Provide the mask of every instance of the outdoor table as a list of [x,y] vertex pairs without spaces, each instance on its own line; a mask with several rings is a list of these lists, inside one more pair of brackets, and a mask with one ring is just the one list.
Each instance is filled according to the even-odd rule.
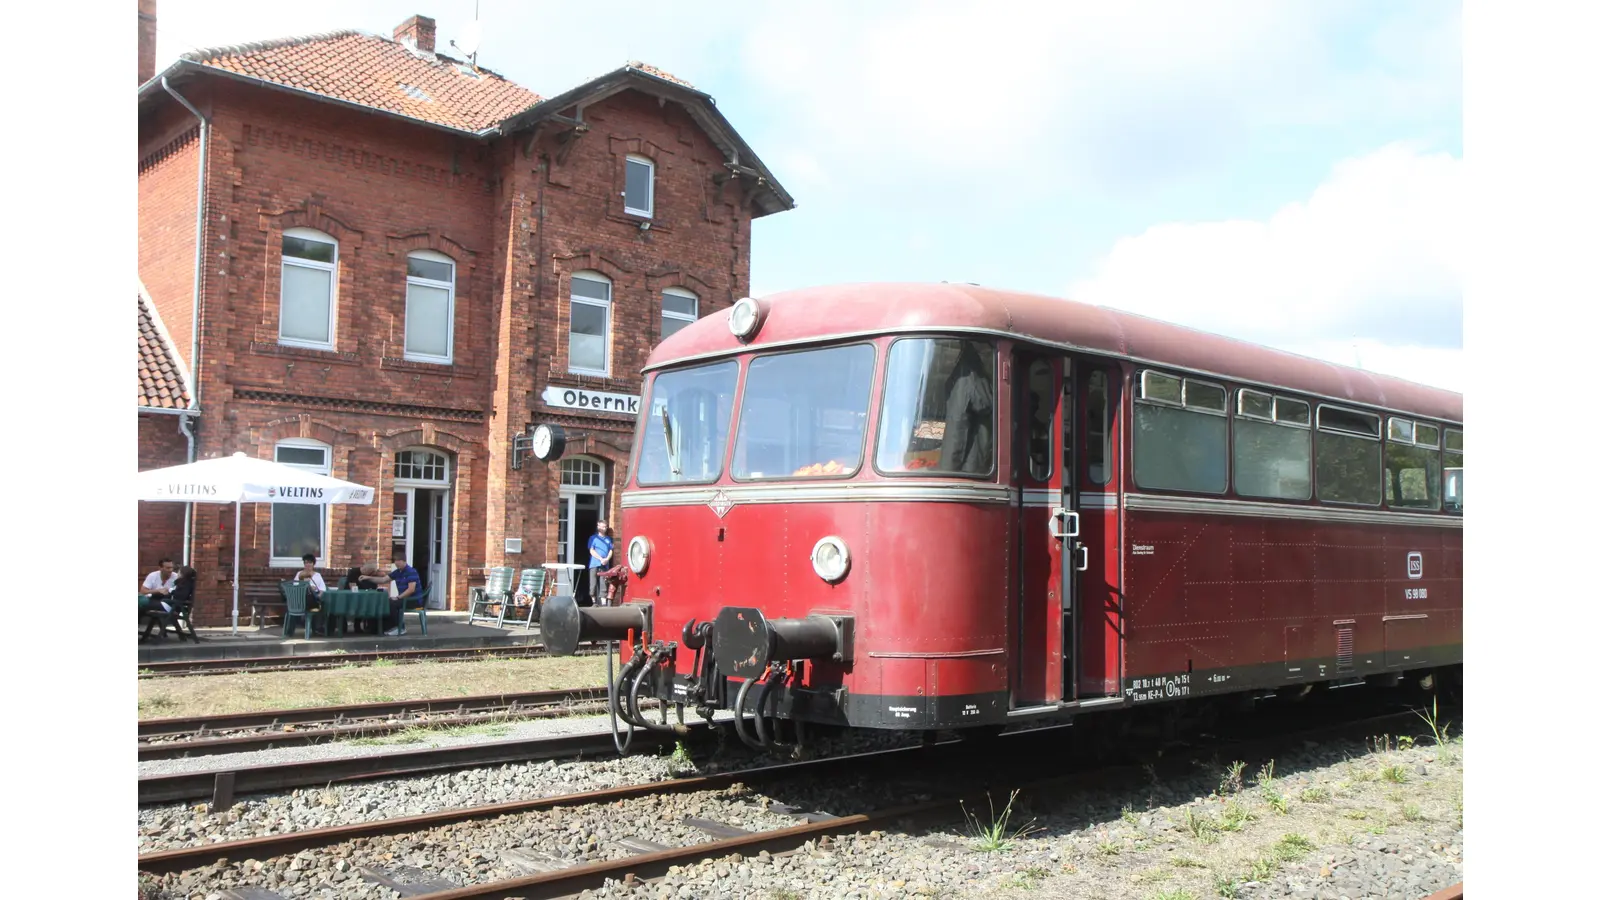
[[574,595],[574,581],[577,573],[582,571],[586,568],[583,564],[563,563],[547,563],[541,566],[552,571],[556,578],[556,594],[564,592],[569,596]]
[[[321,611],[328,616],[339,616],[343,621],[351,618],[380,620],[390,615],[389,592],[382,590],[327,590],[320,596]],[[341,633],[345,632],[341,621]]]

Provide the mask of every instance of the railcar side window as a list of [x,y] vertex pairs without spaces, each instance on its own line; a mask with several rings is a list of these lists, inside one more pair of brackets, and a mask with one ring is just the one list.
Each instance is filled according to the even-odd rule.
[[1329,406],[1319,406],[1317,413],[1316,484],[1318,498],[1325,502],[1378,506],[1382,496],[1382,457],[1378,416]]
[[1386,503],[1392,508],[1436,510],[1440,508],[1440,462],[1436,428],[1404,418],[1390,417],[1385,453],[1384,490]]
[[660,372],[654,379],[646,407],[647,413],[639,454],[638,481],[641,485],[711,482],[720,477],[738,375],[738,363],[732,360],[680,370]]
[[735,444],[733,475],[736,479],[807,477],[848,477],[860,469],[877,349],[868,343],[822,349],[767,355],[753,359],[748,365]]
[[1057,404],[1053,374],[1048,360],[1032,360],[1028,368],[1027,394],[1028,412],[1028,448],[1030,473],[1033,479],[1040,482],[1049,480],[1052,468],[1051,440],[1053,419]]
[[[1133,468],[1134,483],[1141,489],[1225,493],[1228,481],[1228,420],[1226,414],[1226,389],[1214,384],[1148,372],[1142,373],[1140,395],[1134,409]],[[1173,391],[1175,381],[1181,389]]]
[[1443,504],[1445,510],[1455,513],[1463,513],[1463,488],[1464,462],[1463,431],[1447,428],[1444,432],[1444,450],[1443,454],[1444,478]]
[[989,343],[956,339],[903,339],[895,341],[890,348],[875,463],[880,472],[926,471],[930,474],[990,476],[994,473],[996,402],[995,348]]
[[1311,434],[1307,420],[1308,405],[1303,402],[1242,389],[1239,393],[1238,417],[1233,424],[1234,471],[1234,488],[1240,496],[1309,501],[1312,494],[1311,469]]
[[1107,373],[1102,370],[1092,370],[1089,375],[1087,391],[1087,417],[1088,421],[1086,447],[1088,476],[1091,483],[1102,486],[1108,483],[1110,474],[1108,461],[1111,457],[1109,419],[1109,386]]

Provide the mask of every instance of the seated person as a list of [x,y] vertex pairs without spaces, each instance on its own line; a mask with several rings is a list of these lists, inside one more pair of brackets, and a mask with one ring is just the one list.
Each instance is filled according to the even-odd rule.
[[345,576],[346,588],[350,590],[376,590],[381,588],[378,578],[376,566],[369,564],[361,566],[354,566],[348,569]]
[[197,571],[188,565],[177,569],[178,578],[169,600],[175,609],[180,609],[192,606],[197,580]]
[[321,596],[326,590],[325,582],[315,568],[317,558],[314,554],[308,553],[302,557],[303,568],[295,574],[294,581],[309,581],[307,594],[308,606],[320,605]]
[[157,606],[164,611],[171,611],[170,598],[178,585],[179,577],[174,568],[174,562],[171,557],[162,557],[159,562],[160,570],[151,572],[144,580],[140,592],[149,596],[153,606]]
[[404,550],[396,549],[392,554],[393,569],[387,576],[375,576],[384,583],[391,585],[389,627],[383,634],[390,636],[405,634],[403,615],[402,613],[409,599],[415,596],[420,590],[420,574],[406,561]]

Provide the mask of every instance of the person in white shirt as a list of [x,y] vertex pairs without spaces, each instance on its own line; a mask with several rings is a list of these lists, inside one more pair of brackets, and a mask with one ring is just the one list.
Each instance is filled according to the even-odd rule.
[[303,563],[303,569],[296,573],[294,580],[299,581],[305,580],[311,582],[308,591],[308,600],[314,602],[320,601],[320,596],[326,589],[325,583],[319,572],[315,568],[317,557],[313,554],[307,553],[302,557]]
[[149,574],[144,580],[141,592],[149,595],[154,603],[158,603],[163,610],[170,611],[171,607],[167,602],[178,583],[178,575],[175,570],[174,561],[169,557],[164,557],[159,561],[160,569]]

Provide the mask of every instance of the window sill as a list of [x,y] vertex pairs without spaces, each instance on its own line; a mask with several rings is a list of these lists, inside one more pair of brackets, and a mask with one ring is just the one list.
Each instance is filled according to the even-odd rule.
[[380,367],[384,369],[413,371],[437,375],[450,376],[454,377],[466,374],[466,370],[451,361],[443,361],[385,356],[380,359]]
[[606,214],[606,218],[612,221],[631,226],[637,229],[641,225],[648,224],[650,229],[641,231],[669,233],[673,230],[671,226],[649,215],[638,214],[624,211],[620,213],[616,212],[610,212]]
[[345,352],[324,348],[319,349],[304,346],[264,341],[251,341],[250,350],[253,354],[260,355],[306,359],[324,362],[351,365],[359,365],[359,355],[354,352]]

